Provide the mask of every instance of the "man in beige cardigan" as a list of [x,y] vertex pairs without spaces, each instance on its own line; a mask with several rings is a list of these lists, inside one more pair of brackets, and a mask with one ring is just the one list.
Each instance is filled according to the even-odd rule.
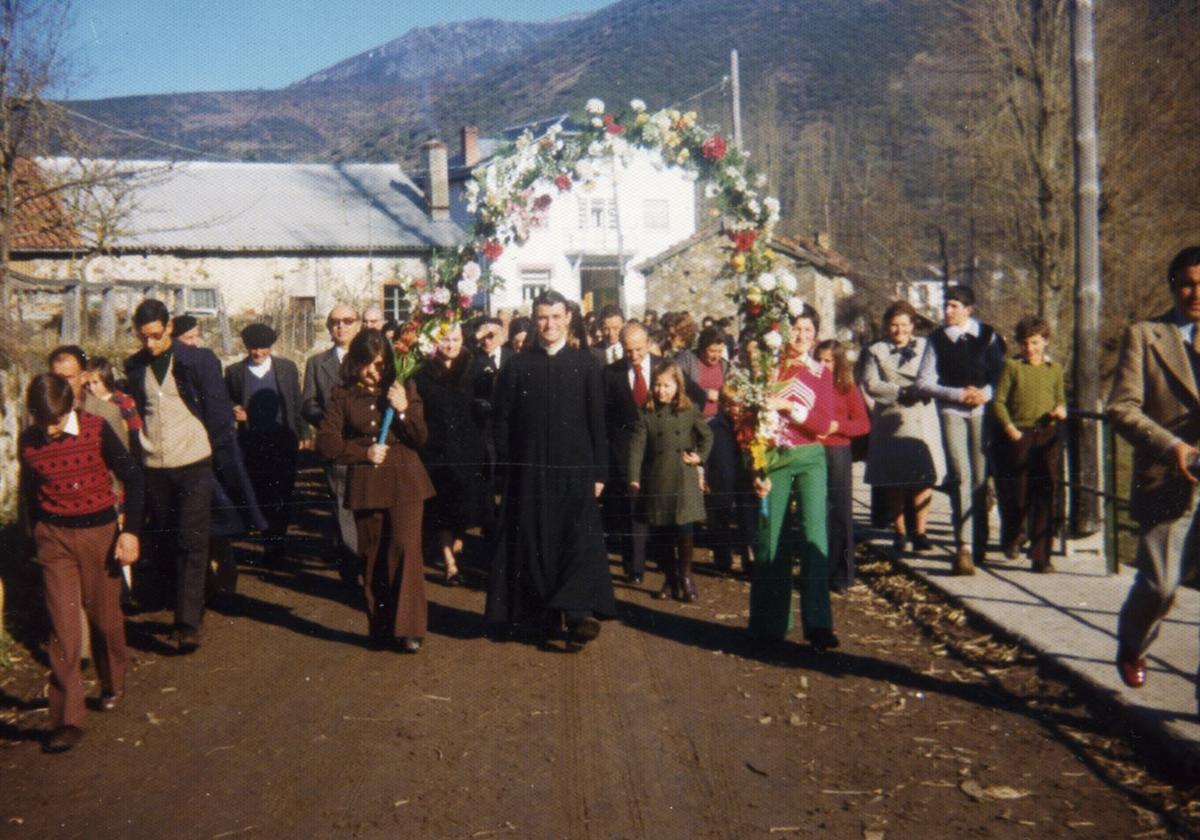
[[1173,601],[1179,582],[1194,570],[1200,550],[1200,494],[1195,493],[1200,473],[1200,314],[1200,245],[1183,249],[1169,265],[1168,280],[1174,300],[1173,310],[1152,320],[1131,325],[1123,335],[1117,371],[1106,412],[1118,432],[1135,446],[1131,515],[1139,523],[1138,573],[1119,616],[1117,666],[1124,683],[1137,689],[1147,681],[1145,655]]

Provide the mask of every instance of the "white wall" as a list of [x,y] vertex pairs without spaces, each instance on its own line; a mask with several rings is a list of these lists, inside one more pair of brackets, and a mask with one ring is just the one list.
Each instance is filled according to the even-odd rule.
[[[569,192],[561,193],[551,187],[554,198],[545,227],[533,230],[524,244],[510,246],[493,265],[493,272],[506,279],[503,287],[492,293],[490,305],[493,312],[503,309],[528,310],[528,301],[522,298],[523,279],[530,272],[549,271],[550,287],[577,301],[581,297],[579,265],[583,258],[604,258],[627,268],[661,252],[695,233],[695,184],[678,168],[655,168],[650,153],[638,152],[628,168],[605,161],[597,165],[598,176],[590,190],[577,181]],[[645,279],[633,272],[626,277],[622,300],[627,311],[640,310],[646,303]],[[609,228],[607,218],[599,229],[591,226],[592,208],[606,210],[605,201],[616,207],[616,228]],[[665,201],[665,227],[647,227],[647,201]],[[580,200],[587,202],[587,229],[580,228]]]
[[[347,302],[359,306],[382,300],[382,286],[397,273],[426,276],[424,260],[414,257],[396,258],[349,256],[291,257],[249,255],[188,258],[154,254],[97,257],[88,263],[86,273],[89,283],[118,279],[158,281],[219,288],[230,315],[268,314],[277,310],[291,297],[313,297],[318,320],[337,302]],[[37,265],[40,276],[78,276],[78,263],[41,261]]]

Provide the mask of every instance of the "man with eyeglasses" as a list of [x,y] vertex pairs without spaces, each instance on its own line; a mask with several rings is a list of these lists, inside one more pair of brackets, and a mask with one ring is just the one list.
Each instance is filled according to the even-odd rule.
[[175,580],[175,623],[173,636],[181,655],[199,648],[210,554],[210,536],[244,531],[247,523],[264,532],[266,527],[243,469],[234,434],[233,407],[223,382],[220,362],[210,349],[189,346],[173,339],[170,317],[164,302],[147,298],[137,307],[131,320],[142,349],[127,359],[124,371],[144,424],[139,436],[153,557],[160,564],[173,560]]
[[513,350],[505,345],[503,340],[504,330],[502,322],[495,317],[487,317],[480,320],[474,333],[479,371],[475,386],[475,395],[485,417],[485,443],[489,461],[489,469],[495,479],[496,453],[492,421],[492,400],[495,380],[501,368],[513,354]]
[[[334,346],[310,357],[306,363],[301,401],[301,415],[315,430],[320,428],[332,390],[341,383],[341,365],[350,344],[361,328],[359,319],[354,309],[344,304],[336,304],[329,313],[326,324]],[[343,580],[349,585],[358,586],[357,535],[353,512],[344,506],[349,467],[328,462],[324,465],[326,478],[336,506],[337,539],[341,549],[339,572]]]

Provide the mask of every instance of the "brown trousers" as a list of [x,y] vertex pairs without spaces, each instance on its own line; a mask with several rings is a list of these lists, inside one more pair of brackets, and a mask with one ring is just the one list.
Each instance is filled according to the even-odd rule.
[[364,592],[372,636],[377,638],[400,637],[423,638],[426,632],[427,614],[422,549],[422,530],[423,500],[386,509],[354,510],[359,552],[364,564]]
[[1049,563],[1056,520],[1056,507],[1061,474],[1062,446],[1057,423],[1043,426],[1023,427],[1021,440],[1013,442],[1004,435],[998,443],[998,457],[995,464],[997,492],[1002,524],[1002,545],[1007,545],[1020,540],[1027,520],[1029,521],[1030,559],[1036,567]]
[[84,685],[82,676],[83,632],[80,610],[81,603],[89,625],[93,658],[103,693],[119,693],[124,691],[127,656],[125,642],[124,617],[120,606],[121,572],[112,557],[116,534],[116,524],[87,528],[68,528],[41,522],[34,529],[38,563],[42,568],[46,605],[52,628],[49,651],[51,663],[49,697],[51,726],[81,725],[85,715]]

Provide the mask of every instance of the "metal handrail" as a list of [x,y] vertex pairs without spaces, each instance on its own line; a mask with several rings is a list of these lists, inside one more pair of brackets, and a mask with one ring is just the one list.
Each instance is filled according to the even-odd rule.
[[[1068,421],[1084,420],[1101,423],[1103,463],[1103,489],[1079,485],[1070,481],[1070,470],[1063,484],[1065,489],[1072,488],[1075,492],[1088,493],[1103,500],[1104,512],[1103,517],[1104,547],[1108,574],[1116,574],[1120,566],[1119,545],[1118,511],[1121,506],[1128,508],[1129,498],[1117,494],[1116,479],[1117,452],[1116,437],[1109,417],[1102,412],[1073,408],[1068,410]],[[1072,427],[1071,445],[1078,433],[1077,421]],[[1075,457],[1073,446],[1069,446],[1068,457]],[[1065,543],[1065,516],[1063,537]]]

